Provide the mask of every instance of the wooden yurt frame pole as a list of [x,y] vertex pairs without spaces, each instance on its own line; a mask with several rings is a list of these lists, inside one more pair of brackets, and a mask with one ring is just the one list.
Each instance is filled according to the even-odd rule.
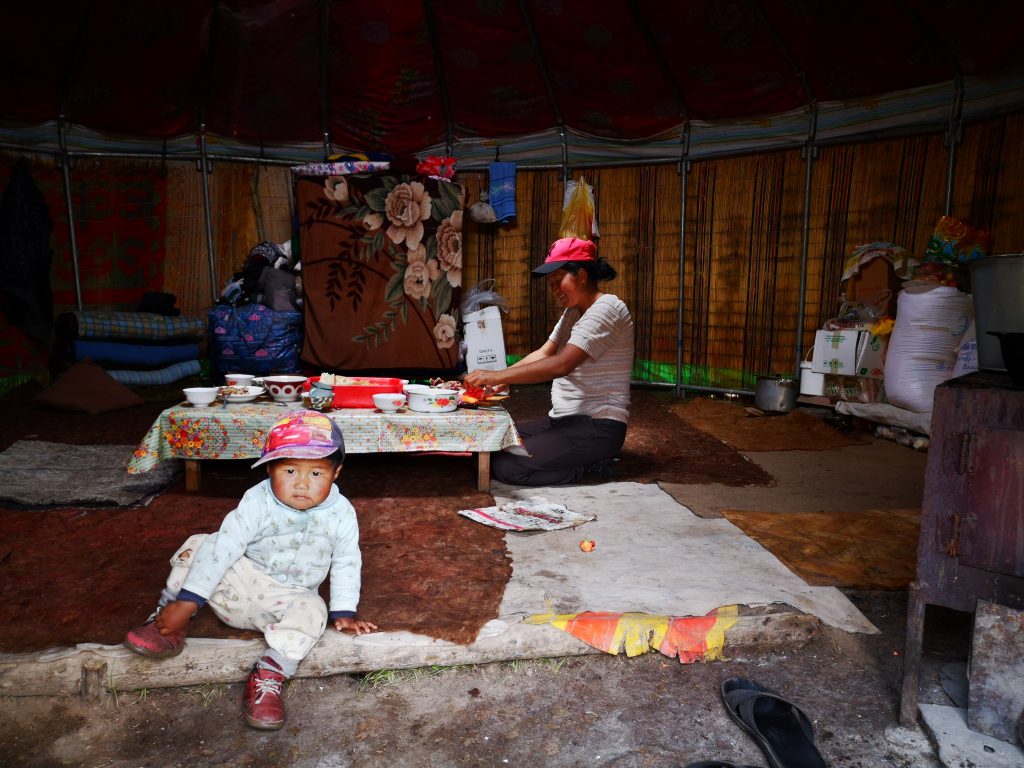
[[686,204],[690,162],[688,158],[689,150],[689,121],[687,120],[683,128],[681,139],[682,148],[680,157],[677,167],[680,180],[680,215],[678,261],[677,318],[677,354],[676,379],[674,393],[676,397],[682,397],[684,323],[685,279],[685,258]]
[[319,95],[321,126],[324,157],[324,162],[328,161],[332,153],[332,143],[330,131],[330,120],[328,106],[328,66],[329,44],[329,25],[330,5],[328,0],[319,0],[320,11],[319,20]]
[[66,122],[63,114],[61,114],[58,121],[58,135],[60,151],[58,159],[62,172],[71,254],[77,310],[84,310],[80,278],[78,250],[76,235],[75,220],[72,199],[70,168],[72,161],[67,149],[66,138]]
[[557,124],[560,140],[562,158],[561,167],[561,181],[568,182],[568,148],[567,133],[561,109],[553,88],[549,69],[540,46],[540,41],[528,10],[525,0],[518,0],[518,6],[529,36],[534,54],[538,62],[547,97]]
[[795,379],[799,379],[801,363],[804,355],[803,344],[806,298],[807,268],[809,245],[811,204],[814,160],[817,154],[817,148],[814,143],[816,134],[817,114],[817,103],[812,101],[809,106],[808,138],[803,152],[806,161],[800,263],[800,273],[796,338],[796,356],[793,370]]
[[946,145],[948,149],[948,160],[946,186],[946,194],[944,212],[947,216],[951,214],[953,198],[953,186],[958,144],[962,141],[963,131],[962,114],[963,92],[963,77],[958,70],[954,79],[954,90],[949,123],[946,134]]
[[424,13],[435,69],[435,76],[438,89],[441,100],[442,112],[445,118],[446,128],[445,146],[447,155],[452,156],[454,149],[454,124],[446,78],[438,37],[435,14],[431,0],[424,0]]
[[207,244],[212,304],[217,302],[217,287],[215,249],[213,237],[211,204],[210,199],[209,176],[212,172],[212,165],[209,161],[207,153],[206,134],[206,128],[205,123],[200,123],[200,154],[199,169],[202,174],[202,184],[205,228]]

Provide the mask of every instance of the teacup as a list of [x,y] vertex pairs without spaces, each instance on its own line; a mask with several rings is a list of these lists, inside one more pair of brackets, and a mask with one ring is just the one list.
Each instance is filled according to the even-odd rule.
[[219,388],[215,387],[191,387],[182,389],[187,401],[194,407],[199,408],[206,407],[213,403],[217,396]]
[[393,413],[398,411],[398,409],[405,405],[406,397],[404,393],[375,393],[372,396],[374,406],[383,412]]
[[255,375],[240,373],[227,373],[225,376],[225,385],[233,387],[248,387],[254,384]]

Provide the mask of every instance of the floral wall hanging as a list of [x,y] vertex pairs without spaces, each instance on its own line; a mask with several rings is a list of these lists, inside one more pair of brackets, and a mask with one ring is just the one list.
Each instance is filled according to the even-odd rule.
[[462,285],[462,224],[464,197],[462,187],[442,179],[385,172],[379,174],[296,178],[296,193],[300,218],[300,239],[305,315],[304,361],[324,371],[452,370],[458,362],[459,299]]

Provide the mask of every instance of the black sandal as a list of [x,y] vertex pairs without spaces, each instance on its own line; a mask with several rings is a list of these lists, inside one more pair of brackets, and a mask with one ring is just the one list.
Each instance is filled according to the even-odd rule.
[[721,684],[722,697],[729,715],[757,744],[768,759],[770,768],[826,768],[826,763],[815,745],[813,727],[809,719],[801,709],[777,692],[764,687],[752,680],[744,678],[729,678]]

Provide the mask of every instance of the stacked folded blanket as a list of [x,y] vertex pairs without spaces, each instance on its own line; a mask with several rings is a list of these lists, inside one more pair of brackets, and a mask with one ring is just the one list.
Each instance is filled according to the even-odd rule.
[[114,379],[130,385],[161,385],[171,383],[200,373],[200,343],[205,337],[205,323],[202,319],[142,312],[98,312],[82,311],[62,314],[57,320],[58,354],[77,362],[88,359],[101,364]]

